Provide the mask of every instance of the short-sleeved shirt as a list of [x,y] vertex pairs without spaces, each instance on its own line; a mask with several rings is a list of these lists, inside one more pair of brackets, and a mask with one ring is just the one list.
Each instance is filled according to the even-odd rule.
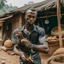
[[[19,28],[18,28],[15,30],[14,31],[12,36],[12,40],[13,44],[14,44],[18,43],[18,37],[16,36],[16,32],[19,31],[23,34],[23,37],[27,38],[32,44],[36,44],[37,45],[46,41],[47,41],[46,38],[44,29],[38,26],[34,25],[33,24],[34,27],[32,31],[31,31],[29,35],[24,32],[24,30],[25,26],[23,26]],[[41,62],[38,51],[33,51],[32,56],[34,59],[34,64],[41,64]]]

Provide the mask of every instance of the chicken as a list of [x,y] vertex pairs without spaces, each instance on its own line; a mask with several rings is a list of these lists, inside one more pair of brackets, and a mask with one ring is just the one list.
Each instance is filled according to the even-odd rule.
[[[17,32],[16,35],[18,36],[19,42],[17,44],[17,49],[23,51],[24,53],[28,53],[29,57],[25,56],[28,58],[30,57],[32,60],[32,56],[31,55],[33,51],[32,46],[30,41],[23,37],[22,33],[21,32]],[[33,63],[33,60],[32,61]]]
[[32,53],[31,42],[25,38],[21,39],[21,40],[18,44],[18,45],[21,50],[22,51],[27,53],[28,51],[29,54]]

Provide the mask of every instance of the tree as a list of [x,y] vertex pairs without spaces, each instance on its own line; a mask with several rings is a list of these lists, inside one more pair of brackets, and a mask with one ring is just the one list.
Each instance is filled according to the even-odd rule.
[[8,2],[5,0],[0,0],[0,9],[4,8],[2,7],[5,6],[5,2]]
[[2,15],[11,11],[12,10],[16,9],[17,7],[16,6],[12,6],[12,3],[10,6],[7,4],[5,3],[8,1],[4,0],[0,0],[0,15]]

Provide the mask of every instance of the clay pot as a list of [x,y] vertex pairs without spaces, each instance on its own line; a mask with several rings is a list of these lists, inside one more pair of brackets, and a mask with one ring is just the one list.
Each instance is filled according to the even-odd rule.
[[9,39],[5,41],[4,44],[5,47],[9,48],[13,46],[12,43],[13,42]]

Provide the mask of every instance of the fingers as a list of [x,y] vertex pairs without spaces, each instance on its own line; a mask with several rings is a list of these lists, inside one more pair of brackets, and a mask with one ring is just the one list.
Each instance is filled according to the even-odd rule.
[[24,62],[32,63],[33,62],[33,58],[31,57],[27,57],[24,55],[21,56],[21,57]]
[[29,57],[27,60],[30,62],[33,62],[33,58]]
[[27,60],[27,59],[23,54],[21,57],[24,62],[28,61]]

